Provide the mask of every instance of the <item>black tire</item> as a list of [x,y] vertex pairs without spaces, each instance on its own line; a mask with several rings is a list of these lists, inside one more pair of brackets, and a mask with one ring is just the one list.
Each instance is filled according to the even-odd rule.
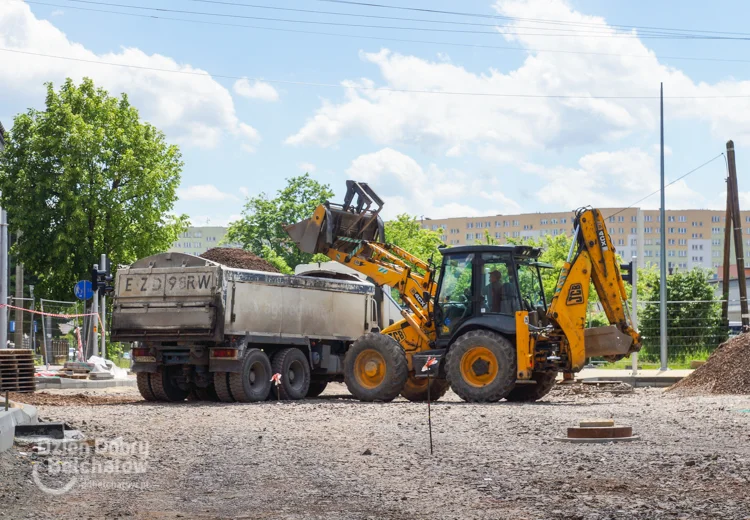
[[513,390],[506,396],[506,401],[517,402],[531,402],[539,400],[548,394],[554,386],[556,382],[557,372],[533,372],[532,379],[536,381],[536,384],[517,384]]
[[[344,377],[347,388],[354,397],[362,401],[380,401],[387,402],[397,398],[408,378],[408,368],[404,352],[400,345],[389,336],[378,333],[368,333],[356,340],[346,354],[344,361]],[[368,375],[368,371],[373,375]]]
[[167,402],[177,402],[184,401],[188,396],[191,391],[180,388],[175,381],[175,377],[182,371],[182,367],[178,365],[172,366],[164,366],[159,372],[150,374],[150,386],[157,400]]
[[[415,402],[426,402],[428,395],[428,384],[427,378],[417,378],[410,376],[402,389],[400,395],[410,401]],[[437,401],[446,393],[450,386],[449,382],[445,379],[440,379],[430,378],[429,395],[431,401]]]
[[317,397],[321,395],[328,385],[328,381],[316,380],[312,379],[310,382],[306,396],[306,397],[311,398]]
[[153,402],[158,400],[151,387],[150,373],[139,372],[136,376],[137,382],[137,386],[140,393],[145,400]]
[[235,402],[235,400],[231,392],[229,385],[229,373],[225,372],[214,372],[214,387],[219,401],[228,403]]
[[219,400],[214,384],[210,384],[209,386],[205,387],[199,387],[195,386],[193,389],[193,392],[197,400],[207,401],[211,401],[215,402]]
[[311,379],[311,373],[308,359],[302,351],[296,348],[285,348],[275,353],[272,359],[271,365],[273,374],[277,373],[281,374],[281,380],[278,388],[280,399],[285,400],[296,400],[303,399],[307,394]]
[[272,369],[268,357],[262,350],[253,348],[246,351],[244,356],[241,373],[229,373],[229,387],[231,394],[237,402],[253,402],[264,401],[268,397],[271,386]]
[[516,349],[507,339],[497,333],[486,330],[473,330],[462,335],[449,349],[446,361],[446,369],[447,377],[454,392],[466,402],[495,402],[507,396],[514,389],[516,377]]

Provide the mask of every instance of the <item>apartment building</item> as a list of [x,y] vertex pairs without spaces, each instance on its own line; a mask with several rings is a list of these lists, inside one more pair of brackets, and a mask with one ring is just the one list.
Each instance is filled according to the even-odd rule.
[[[507,243],[508,239],[539,238],[543,236],[572,235],[573,212],[556,212],[464,218],[434,219],[426,218],[420,222],[424,229],[442,230],[442,239],[448,245],[469,245],[484,241],[487,234],[500,243]],[[700,267],[717,269],[722,263],[723,255],[725,211],[703,210],[668,210],[666,214],[666,255],[669,268],[689,269]],[[623,260],[637,255],[639,267],[660,266],[660,214],[658,210],[643,210],[639,208],[600,208],[608,227],[612,241]],[[747,251],[750,247],[750,210],[741,213],[744,246]]]
[[[178,240],[172,246],[168,252],[176,252],[190,254],[198,256],[209,249],[219,246],[219,244],[224,238],[227,232],[227,228],[219,226],[203,226],[199,227],[189,227],[187,231],[181,234]],[[236,247],[229,244],[227,247]]]

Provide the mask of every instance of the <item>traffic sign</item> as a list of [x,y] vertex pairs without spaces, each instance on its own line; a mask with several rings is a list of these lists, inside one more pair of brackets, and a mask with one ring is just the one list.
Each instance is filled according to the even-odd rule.
[[92,283],[88,280],[81,280],[75,284],[74,291],[75,295],[78,299],[85,300],[91,299],[93,296]]

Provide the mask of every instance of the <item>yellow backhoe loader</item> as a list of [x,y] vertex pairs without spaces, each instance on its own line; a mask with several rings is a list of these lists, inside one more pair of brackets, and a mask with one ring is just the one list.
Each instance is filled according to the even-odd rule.
[[[345,383],[352,394],[362,401],[390,401],[400,394],[413,402],[427,399],[428,379],[416,377],[431,356],[439,360],[429,391],[432,399],[440,398],[450,386],[464,401],[479,402],[538,400],[549,392],[559,371],[568,379],[583,368],[586,358],[602,356],[614,361],[640,349],[642,339],[629,320],[626,292],[621,272],[601,212],[587,207],[575,212],[573,242],[551,301],[547,306],[541,280],[538,248],[509,245],[479,245],[441,248],[442,262],[438,269],[397,246],[385,242],[383,223],[379,215],[384,203],[366,183],[347,181],[347,193],[343,204],[322,203],[310,218],[286,227],[287,233],[303,252],[323,254],[366,275],[374,284],[395,288],[404,304],[403,319],[359,338],[347,352],[344,362]],[[591,282],[611,326],[585,329]]]

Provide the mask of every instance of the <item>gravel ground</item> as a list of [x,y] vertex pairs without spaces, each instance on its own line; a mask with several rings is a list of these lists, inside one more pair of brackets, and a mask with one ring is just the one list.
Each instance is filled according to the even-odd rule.
[[[60,496],[41,493],[34,482],[34,467],[45,469],[55,465],[31,453],[30,446],[19,446],[0,456],[0,517],[74,519],[84,518],[201,519],[235,518],[330,519],[573,519],[750,518],[750,398],[738,396],[676,397],[657,389],[607,391],[590,387],[557,389],[539,404],[464,405],[452,392],[432,408],[435,454],[430,457],[425,406],[400,400],[386,405],[352,402],[342,385],[331,385],[320,400],[249,405],[193,402],[176,405],[126,402],[135,394],[134,388],[100,393],[123,398],[99,406],[79,397],[64,405],[39,405],[40,417],[66,421],[93,438],[148,442],[148,453],[118,455],[121,459],[148,463],[143,474],[99,474],[95,478],[81,477],[70,493]],[[618,424],[631,425],[642,440],[630,443],[577,445],[552,440],[582,418],[614,418]],[[57,487],[69,479],[40,472],[43,484]],[[103,466],[116,456],[100,452],[93,458]]]

